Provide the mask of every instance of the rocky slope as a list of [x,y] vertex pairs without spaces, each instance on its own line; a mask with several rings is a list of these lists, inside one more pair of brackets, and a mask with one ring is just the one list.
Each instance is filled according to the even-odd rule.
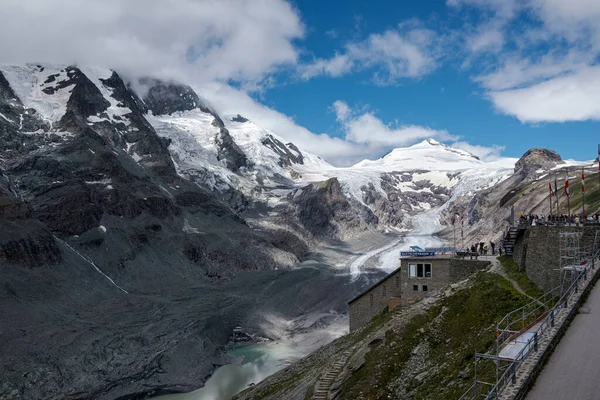
[[0,265],[1,365],[1,398],[109,398],[168,390],[191,390],[202,384],[217,363],[223,362],[221,349],[235,326],[242,324],[251,331],[259,332],[263,313],[278,312],[290,317],[301,315],[322,300],[316,296],[292,308],[280,299],[292,299],[300,289],[321,285],[315,277],[328,272],[291,271],[308,249],[305,241],[290,233],[252,228],[239,213],[248,204],[245,196],[229,186],[222,192],[205,189],[213,176],[195,180],[182,173],[170,140],[160,136],[150,122],[165,112],[185,113],[194,110],[211,119],[217,163],[232,172],[250,168],[246,158],[218,117],[205,107],[189,87],[146,80],[147,92],[139,97],[116,72],[65,66],[0,66]]

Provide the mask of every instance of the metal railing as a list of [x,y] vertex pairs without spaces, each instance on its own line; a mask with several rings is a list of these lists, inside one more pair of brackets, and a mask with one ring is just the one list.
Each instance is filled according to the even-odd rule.
[[555,306],[560,296],[560,287],[557,287],[552,290],[543,294],[543,295],[522,307],[515,310],[507,314],[496,326],[496,345],[497,349],[501,348],[509,341],[513,340],[532,326],[541,318],[545,316],[550,309]]
[[[516,383],[517,371],[523,362],[530,354],[538,351],[538,344],[542,336],[555,325],[555,319],[561,309],[568,307],[571,295],[578,293],[580,282],[588,280],[588,272],[596,268],[596,261],[600,256],[600,251],[596,251],[590,262],[582,266],[568,287],[561,292],[561,287],[556,288],[530,303],[506,315],[497,326],[497,349],[495,357],[491,355],[475,354],[480,357],[493,359],[499,369],[502,361],[507,362],[503,371],[494,384],[478,381],[476,374],[474,383],[458,400],[477,399],[497,399],[506,387],[511,383]],[[519,352],[511,359],[502,359],[499,355],[499,350],[508,342],[515,339],[527,331],[533,334],[527,341]],[[536,330],[531,330],[531,326],[537,326]],[[520,325],[520,330],[515,329]]]

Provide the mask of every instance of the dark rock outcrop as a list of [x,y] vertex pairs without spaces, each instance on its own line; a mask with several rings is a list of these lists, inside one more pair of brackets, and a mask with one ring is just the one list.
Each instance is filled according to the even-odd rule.
[[515,173],[520,173],[526,176],[531,176],[536,175],[536,171],[540,170],[546,171],[551,169],[557,165],[563,163],[561,156],[556,152],[552,150],[539,148],[534,148],[529,150],[519,159],[515,165]]
[[235,142],[226,128],[222,127],[216,137],[216,141],[218,149],[218,154],[217,159],[220,161],[224,161],[228,169],[235,172],[239,171],[242,167],[249,168],[249,162],[245,154]]
[[332,178],[323,182],[314,183],[294,191],[289,194],[288,198],[293,205],[293,213],[303,227],[314,236],[318,238],[333,237],[343,237],[349,234],[366,230],[377,223],[377,217],[366,207],[362,208],[364,215],[360,215],[357,211],[343,194],[338,178]]
[[47,227],[43,224],[36,220],[28,219],[23,220],[0,220],[0,263],[4,261],[12,265],[27,268],[32,268],[57,265],[61,260],[61,255],[53,236]]
[[182,84],[171,82],[166,82],[151,78],[144,78],[140,80],[140,84],[147,87],[146,93],[141,97],[149,109],[155,115],[161,115],[170,114],[177,112],[192,110],[196,108],[205,108],[197,95],[191,87]]
[[304,164],[304,157],[297,147],[291,143],[288,143],[287,146],[273,136],[269,134],[261,141],[263,145],[269,148],[279,155],[280,158],[278,164],[282,167],[290,166],[293,164]]
[[68,79],[56,82],[55,86],[45,88],[47,94],[52,94],[56,90],[65,88],[69,86],[73,86],[67,105],[66,111],[60,122],[61,127],[68,132],[86,126],[88,117],[102,114],[110,106],[110,102],[104,98],[98,87],[87,78],[78,68],[72,67],[68,67],[65,69]]
[[233,122],[244,123],[250,121],[239,114],[236,115],[238,116],[233,117],[232,120]]

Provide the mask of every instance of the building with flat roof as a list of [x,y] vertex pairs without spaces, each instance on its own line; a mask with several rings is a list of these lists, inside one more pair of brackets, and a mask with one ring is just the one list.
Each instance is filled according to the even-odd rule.
[[404,257],[400,259],[400,266],[380,281],[370,287],[348,302],[350,331],[358,329],[366,324],[376,315],[386,308],[393,309],[410,305],[429,296],[436,294],[439,290],[450,284],[460,280],[477,271],[484,269],[490,265],[489,261],[470,260],[447,256],[436,256],[430,254],[422,257]]

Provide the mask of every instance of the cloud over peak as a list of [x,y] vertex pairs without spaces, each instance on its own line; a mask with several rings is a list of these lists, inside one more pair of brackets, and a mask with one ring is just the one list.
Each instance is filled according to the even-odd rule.
[[439,39],[434,31],[421,26],[418,22],[411,21],[399,24],[395,29],[389,29],[379,33],[373,33],[363,40],[347,42],[343,49],[330,58],[321,58],[315,59],[298,67],[299,75],[302,79],[308,79],[322,75],[333,77],[338,77],[353,72],[369,70],[373,72],[373,79],[375,83],[384,85],[397,83],[400,79],[422,77],[436,68],[439,55]]
[[299,53],[293,41],[304,36],[304,27],[298,13],[287,1],[281,0],[101,0],[4,0],[2,4],[2,23],[0,27],[0,53],[4,62],[19,63],[25,62],[76,63],[86,65],[109,67],[137,75],[155,75],[191,81],[260,81],[278,66],[295,63]]

